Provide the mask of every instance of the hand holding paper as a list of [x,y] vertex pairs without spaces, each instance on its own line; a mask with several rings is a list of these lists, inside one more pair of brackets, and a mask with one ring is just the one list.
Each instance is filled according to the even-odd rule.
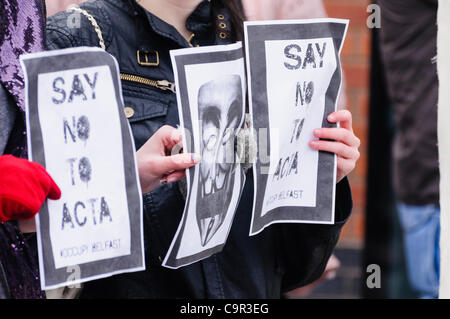
[[185,153],[171,155],[178,144],[182,148],[182,136],[180,131],[170,126],[166,125],[159,129],[137,152],[137,158],[140,180],[143,193],[148,193],[157,186],[162,181],[170,183],[175,182],[181,179],[185,176],[185,169],[191,167],[200,162],[200,156],[196,154]]
[[316,150],[330,152],[337,154],[337,182],[341,181],[346,176],[355,168],[356,163],[360,156],[358,149],[360,145],[360,139],[354,135],[352,124],[352,114],[346,110],[342,110],[331,114],[327,118],[330,123],[335,123],[340,122],[340,128],[323,128],[314,130],[314,136],[318,138],[330,140],[332,141],[322,141],[314,140],[310,142],[310,147]]

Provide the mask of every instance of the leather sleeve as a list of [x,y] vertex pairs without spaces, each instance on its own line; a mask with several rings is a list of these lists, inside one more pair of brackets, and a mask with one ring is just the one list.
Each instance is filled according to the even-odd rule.
[[0,156],[4,153],[6,147],[16,119],[16,110],[17,106],[13,103],[12,98],[9,97],[7,92],[0,83],[0,121],[1,125],[0,134]]
[[280,241],[281,263],[284,274],[282,284],[282,291],[285,292],[304,286],[320,278],[325,269],[327,263],[338,241],[340,234],[342,228],[350,216],[353,205],[350,186],[346,177],[336,186],[335,225],[291,224],[281,224],[279,236]]

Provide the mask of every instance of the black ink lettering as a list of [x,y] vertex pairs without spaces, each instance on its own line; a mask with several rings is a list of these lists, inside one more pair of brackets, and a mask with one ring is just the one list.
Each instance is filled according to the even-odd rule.
[[84,157],[80,159],[78,167],[79,171],[79,175],[82,182],[88,183],[91,180],[92,168],[91,164],[88,158]]
[[302,104],[300,105],[304,105],[304,100],[302,92],[302,87],[300,83],[301,82],[298,82],[296,88],[296,107],[299,106],[299,102]]
[[284,53],[287,58],[290,59],[297,61],[297,64],[295,65],[290,64],[286,62],[284,64],[287,69],[292,70],[296,70],[300,68],[302,63],[302,59],[301,59],[300,55],[292,54],[291,51],[293,49],[297,50],[298,53],[302,52],[301,51],[300,45],[292,44],[285,47]]
[[109,221],[112,221],[112,216],[111,218],[110,210],[104,197],[101,198],[101,203],[100,220],[100,225],[103,221],[103,218],[105,218],[109,217]]
[[320,50],[320,48],[319,43],[314,44],[316,45],[316,47],[317,51],[320,57],[320,62],[319,67],[322,68],[323,66],[323,61],[325,53],[326,48],[326,44],[328,43],[324,42],[323,45],[322,50]]
[[62,95],[60,99],[55,98],[57,97],[52,97],[52,99],[53,103],[58,104],[63,104],[66,98],[66,94],[65,90],[59,87],[57,87],[57,82],[62,82],[60,83],[64,85],[65,83],[64,79],[60,77],[57,77],[53,82],[53,91]]
[[95,202],[98,200],[95,198],[91,198],[93,199],[89,199],[88,201],[91,205],[92,213],[93,221],[94,225],[98,224],[96,223],[95,212]]
[[300,119],[296,119],[295,121],[294,119],[294,127],[290,142],[291,143],[292,143],[294,138],[296,135],[297,130],[297,126],[300,121]]
[[298,140],[301,134],[305,119],[303,118],[297,128],[296,139],[297,140]]
[[298,141],[302,130],[305,119],[303,118],[302,120],[298,119],[297,118],[294,122],[294,127],[293,132],[292,134],[290,143],[294,143],[294,137],[296,141]]
[[275,172],[273,178],[274,181],[276,177],[278,181],[280,179],[280,175],[281,169],[282,159],[280,159]]
[[306,103],[308,106],[311,102],[314,94],[314,84],[311,80],[309,83],[303,82],[303,87],[300,82],[297,83],[296,90],[296,107],[299,106],[299,101],[302,106]]
[[305,101],[308,106],[311,102],[314,94],[314,83],[311,81],[310,81],[307,86],[305,90]]
[[78,207],[81,206],[84,210],[86,207],[83,202],[78,201],[75,205],[74,209],[74,213],[75,219],[77,223],[80,227],[84,226],[86,224],[87,220],[86,216],[84,217],[83,222],[80,223],[78,216]]
[[86,142],[89,137],[90,133],[90,125],[89,120],[86,115],[85,117],[83,114],[78,120],[77,124],[77,128],[78,138],[83,141]]
[[[74,143],[76,142],[76,137],[72,130],[72,129],[69,124],[67,119],[65,117],[63,120],[63,126],[64,134],[65,144],[67,144],[67,130],[69,133],[71,138]],[[73,128],[75,128],[75,117],[72,117],[73,124]]]
[[295,174],[298,174],[298,152],[296,152],[293,159],[291,163],[290,169],[288,175],[291,175],[292,171],[295,170]]
[[272,181],[276,180],[275,179],[279,180],[291,175],[292,173],[297,174],[298,174],[298,157],[299,159],[298,151],[290,156],[284,159],[280,159],[277,166],[276,171],[273,177]]
[[70,170],[71,180],[72,185],[75,185],[74,170],[74,163],[76,160],[76,158],[70,158],[66,161],[68,162],[70,166]]
[[94,99],[96,98],[95,91],[96,82],[97,82],[98,73],[97,71],[94,75],[94,80],[95,81],[91,82],[89,77],[88,74],[84,74],[84,76],[87,82],[92,90],[92,99]]
[[302,68],[304,69],[306,68],[308,64],[312,64],[314,69],[315,68],[317,67],[316,65],[314,52],[312,44],[309,44],[307,50],[306,55],[304,59],[303,66]]
[[285,177],[287,172],[287,170],[285,170],[286,164],[288,164],[290,159],[290,157],[287,157],[284,162],[281,170],[281,177],[280,177],[281,179]]
[[70,223],[71,224],[71,228],[74,228],[74,224],[73,224],[71,216],[66,203],[64,203],[63,208],[63,213],[62,226],[62,230],[64,230],[64,227],[66,223]]
[[72,84],[72,88],[68,101],[69,103],[73,101],[74,96],[81,96],[83,99],[84,102],[85,100],[86,102],[87,98],[84,92],[84,88],[80,80],[78,75],[75,75]]

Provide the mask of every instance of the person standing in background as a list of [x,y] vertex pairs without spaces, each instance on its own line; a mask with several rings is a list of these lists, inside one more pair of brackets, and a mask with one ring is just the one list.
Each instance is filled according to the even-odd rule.
[[381,10],[380,46],[396,128],[393,145],[393,182],[398,204],[399,220],[402,226],[408,276],[411,285],[421,298],[437,298],[439,286],[439,245],[440,223],[439,186],[439,169],[437,139],[437,116],[438,86],[437,67],[435,62],[437,43],[437,18],[438,0],[378,0]]

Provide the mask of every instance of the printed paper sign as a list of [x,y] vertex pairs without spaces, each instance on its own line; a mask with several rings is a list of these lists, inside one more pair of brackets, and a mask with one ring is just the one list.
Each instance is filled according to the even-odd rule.
[[126,272],[144,270],[142,219],[142,199],[135,158],[135,149],[129,125],[125,118],[117,63],[115,59],[103,50],[92,48],[77,48],[26,55],[20,58],[26,75],[26,94],[29,159],[43,165],[62,190],[62,198],[56,201],[47,200],[36,218],[42,289],[49,289]]
[[341,84],[340,52],[345,37],[348,24],[348,20],[324,19],[311,20],[246,22],[245,29],[250,109],[258,144],[258,156],[254,168],[255,194],[250,235],[257,234],[270,224],[277,223],[302,223],[333,224],[336,175],[336,159],[334,154],[315,151],[309,147],[309,142],[314,139],[313,130],[317,128],[337,126],[326,121],[327,116],[336,110],[336,104]]
[[176,268],[193,263],[220,251],[225,244],[241,194],[245,179],[238,156],[235,151],[235,139],[244,123],[246,82],[242,44],[186,49],[171,51],[172,62],[176,79],[178,106],[183,134],[183,151],[198,153],[203,157],[201,163],[187,171],[187,197],[184,213],[177,232],[164,261],[163,265],[170,268]]

